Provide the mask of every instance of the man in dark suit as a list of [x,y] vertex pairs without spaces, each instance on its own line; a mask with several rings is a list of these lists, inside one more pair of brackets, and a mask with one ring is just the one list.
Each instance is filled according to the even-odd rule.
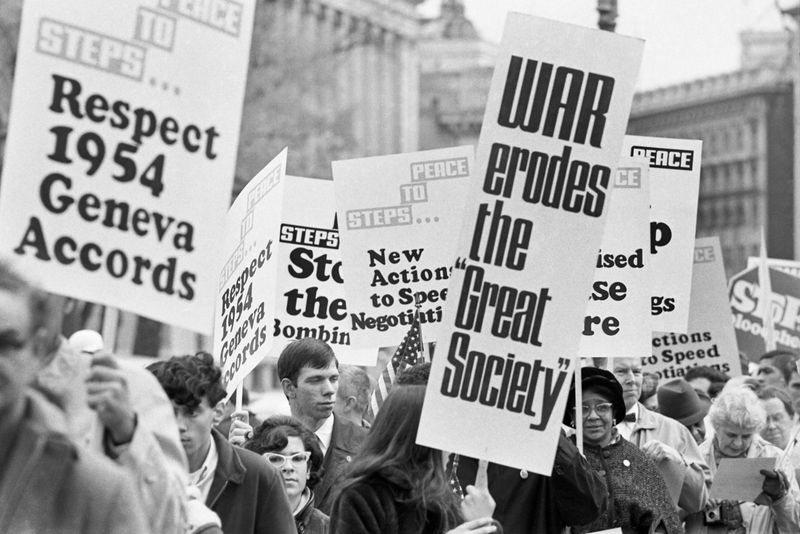
[[329,515],[334,496],[333,487],[347,465],[358,451],[366,434],[366,430],[344,419],[336,417],[333,412],[339,381],[338,362],[331,347],[324,342],[311,337],[290,342],[283,350],[278,360],[277,369],[282,386],[289,403],[291,414],[317,435],[324,454],[322,479],[315,488],[318,509]]

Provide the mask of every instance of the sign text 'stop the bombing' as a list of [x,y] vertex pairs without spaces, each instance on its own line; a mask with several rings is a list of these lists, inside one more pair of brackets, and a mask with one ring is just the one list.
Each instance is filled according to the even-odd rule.
[[509,128],[518,128],[526,132],[535,133],[541,131],[541,135],[582,144],[588,140],[591,147],[600,148],[615,81],[612,77],[569,67],[560,66],[512,55],[509,66],[497,123],[501,126]]

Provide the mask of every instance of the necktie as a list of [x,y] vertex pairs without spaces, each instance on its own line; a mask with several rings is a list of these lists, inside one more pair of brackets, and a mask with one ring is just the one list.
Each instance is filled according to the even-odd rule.
[[624,420],[626,422],[628,422],[635,423],[636,419],[636,415],[633,413],[629,413],[625,415]]

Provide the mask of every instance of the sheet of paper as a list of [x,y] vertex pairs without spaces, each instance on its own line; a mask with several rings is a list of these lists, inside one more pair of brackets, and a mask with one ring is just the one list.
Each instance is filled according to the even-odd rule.
[[760,470],[774,468],[776,458],[743,458],[741,459],[723,459],[720,463],[711,488],[710,499],[725,499],[752,502],[761,492],[764,476],[760,474]]

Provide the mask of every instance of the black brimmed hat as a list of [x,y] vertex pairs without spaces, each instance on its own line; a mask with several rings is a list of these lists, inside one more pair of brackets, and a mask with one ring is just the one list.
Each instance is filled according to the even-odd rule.
[[710,409],[710,399],[704,402],[689,382],[682,378],[674,379],[660,386],[657,392],[659,410],[661,414],[676,420],[688,427],[698,422],[704,418]]
[[[626,410],[623,395],[622,387],[613,374],[606,370],[593,367],[583,367],[581,370],[582,391],[589,389],[597,390],[606,395],[613,406],[613,416],[615,423],[621,422],[625,418]],[[564,421],[569,423],[574,410],[575,402],[574,379],[570,389]]]

